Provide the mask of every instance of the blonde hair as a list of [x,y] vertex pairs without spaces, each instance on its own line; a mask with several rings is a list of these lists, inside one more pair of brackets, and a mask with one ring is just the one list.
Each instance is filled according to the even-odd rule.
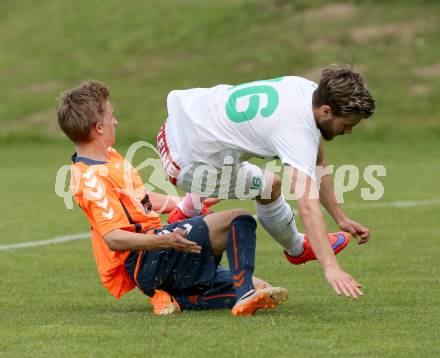
[[360,74],[345,66],[336,66],[336,68],[328,68],[323,70],[319,84],[313,95],[313,106],[316,108],[325,105],[329,106],[334,116],[342,117],[359,116],[363,118],[368,118],[373,115],[375,108],[375,101],[368,89],[366,83]]
[[81,84],[79,87],[71,89],[61,94],[57,111],[58,121],[60,127],[65,134],[75,143],[88,142],[90,139],[90,132],[94,125],[101,120],[105,109],[105,105],[110,93],[109,88],[105,85],[97,81],[88,81]]

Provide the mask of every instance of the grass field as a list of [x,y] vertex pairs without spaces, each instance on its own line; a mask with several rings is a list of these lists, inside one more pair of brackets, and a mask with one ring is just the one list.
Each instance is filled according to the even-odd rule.
[[[300,75],[317,80],[323,67],[333,63],[352,63],[365,74],[378,101],[377,122],[366,132],[373,137],[379,132],[388,139],[416,131],[435,139],[440,139],[436,101],[440,88],[438,56],[440,45],[440,4],[436,1],[405,1],[404,6],[398,1],[361,1],[342,3],[327,1],[252,0],[192,1],[105,1],[79,0],[75,2],[48,0],[40,1],[24,0],[17,2],[4,0],[0,5],[0,79],[2,90],[0,111],[1,139],[10,141],[17,138],[44,139],[61,137],[54,119],[55,99],[59,92],[90,78],[99,79],[112,87],[116,113],[121,120],[120,137],[130,141],[144,137],[153,138],[159,124],[166,116],[165,97],[171,89],[210,86],[220,83],[238,83],[290,74]],[[392,127],[394,131],[381,131]],[[40,19],[46,19],[44,27]]]
[[[379,106],[375,118],[354,131],[353,135],[335,140],[327,145],[328,160],[333,164],[386,165],[388,175],[382,179],[386,193],[379,203],[361,201],[360,187],[345,196],[348,214],[373,230],[371,243],[360,247],[353,242],[338,258],[343,267],[364,285],[365,297],[354,302],[335,295],[327,284],[316,261],[300,268],[291,266],[284,259],[279,248],[260,227],[257,246],[257,275],[289,290],[289,299],[275,311],[261,312],[252,318],[232,318],[227,311],[187,312],[171,317],[154,317],[144,296],[135,290],[117,301],[100,285],[88,239],[0,253],[0,356],[81,356],[222,357],[326,357],[333,356],[384,357],[440,357],[440,289],[439,240],[440,116],[437,108],[440,86],[439,41],[440,7],[437,1],[360,1],[337,3],[331,1],[243,0],[205,1],[84,1],[2,1],[0,5],[0,159],[0,245],[40,240],[88,231],[88,225],[80,209],[68,210],[54,192],[56,170],[68,162],[73,149],[58,132],[54,112],[55,98],[60,91],[91,77],[112,85],[112,97],[119,120],[119,149],[122,153],[133,140],[152,139],[166,114],[165,99],[170,89],[241,82],[291,73],[319,79],[319,70],[331,63],[352,62],[365,74]],[[254,212],[253,202],[222,202],[218,208],[244,207]],[[413,201],[413,206],[395,207],[384,204],[404,200]],[[329,219],[329,229],[336,229]]]
[[[159,318],[151,315],[147,301],[139,292],[133,291],[119,301],[112,298],[99,283],[89,242],[84,240],[49,246],[0,253],[1,287],[1,330],[0,353],[7,355],[45,356],[50,355],[100,355],[205,356],[211,353],[223,356],[352,356],[431,356],[440,354],[437,338],[440,323],[439,286],[440,269],[438,263],[440,233],[438,229],[439,205],[398,208],[372,208],[360,199],[359,190],[347,196],[347,203],[360,205],[348,210],[352,217],[371,227],[374,237],[368,245],[360,247],[352,243],[339,257],[340,263],[364,285],[365,296],[355,302],[334,295],[324,279],[318,264],[312,263],[303,267],[293,267],[284,260],[278,247],[262,229],[258,229],[257,274],[289,290],[290,299],[275,311],[263,312],[251,318],[232,318],[227,311],[209,312],[186,312],[178,316]],[[72,149],[67,146],[49,144],[38,146],[38,154],[29,161],[31,147],[14,145],[1,148],[7,160],[3,163],[0,195],[9,208],[1,212],[1,244],[45,239],[56,236],[87,231],[88,226],[79,209],[69,211],[64,208],[62,199],[53,195],[53,179],[56,169],[65,162]],[[330,156],[337,158],[336,165],[351,162],[354,155],[361,168],[368,163],[385,163],[388,175],[384,178],[385,194],[383,201],[433,199],[433,190],[440,175],[436,147],[431,143],[413,142],[409,151],[406,143],[350,143],[349,137],[329,145]],[[251,202],[222,203],[221,207],[243,206],[253,210]],[[401,180],[415,171],[417,175],[413,183]],[[417,155],[425,152],[422,159]]]

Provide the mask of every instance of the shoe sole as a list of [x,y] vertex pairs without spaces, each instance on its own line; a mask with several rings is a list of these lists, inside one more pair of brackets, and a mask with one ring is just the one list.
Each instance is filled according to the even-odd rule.
[[158,308],[154,307],[153,310],[153,314],[156,315],[170,315],[176,313],[178,313],[178,311],[176,307],[173,303],[171,303]]
[[253,315],[257,310],[262,309],[272,309],[276,307],[281,303],[287,299],[288,293],[286,289],[279,287],[267,287],[267,288],[256,290],[255,293],[245,299],[234,306],[231,312],[232,316],[244,316]]

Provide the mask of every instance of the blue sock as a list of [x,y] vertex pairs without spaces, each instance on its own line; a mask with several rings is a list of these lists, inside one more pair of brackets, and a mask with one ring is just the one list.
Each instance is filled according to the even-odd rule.
[[237,294],[235,291],[230,270],[218,264],[216,271],[216,275],[211,287],[194,287],[187,291],[177,292],[173,295],[179,304],[182,310],[195,310],[208,309],[231,308],[234,306],[237,300]]
[[235,217],[231,224],[226,245],[226,251],[228,259],[230,271],[232,275],[233,285],[236,291],[238,298],[242,297],[245,293],[254,288],[252,281],[252,276],[254,271],[255,263],[256,235],[256,221],[252,216],[246,215]]
[[233,290],[225,290],[216,294],[208,295],[204,295],[198,294],[186,296],[174,296],[182,310],[196,310],[211,309],[232,308],[235,304],[237,300],[237,293]]

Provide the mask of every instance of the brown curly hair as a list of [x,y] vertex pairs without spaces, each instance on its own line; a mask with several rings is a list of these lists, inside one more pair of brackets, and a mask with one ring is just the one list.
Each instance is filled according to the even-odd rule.
[[375,108],[375,101],[368,89],[366,83],[360,74],[345,66],[337,66],[334,68],[328,68],[323,70],[319,84],[313,95],[313,106],[316,108],[327,104],[331,109],[333,115],[340,117],[359,116],[363,118],[368,118],[373,115]]

